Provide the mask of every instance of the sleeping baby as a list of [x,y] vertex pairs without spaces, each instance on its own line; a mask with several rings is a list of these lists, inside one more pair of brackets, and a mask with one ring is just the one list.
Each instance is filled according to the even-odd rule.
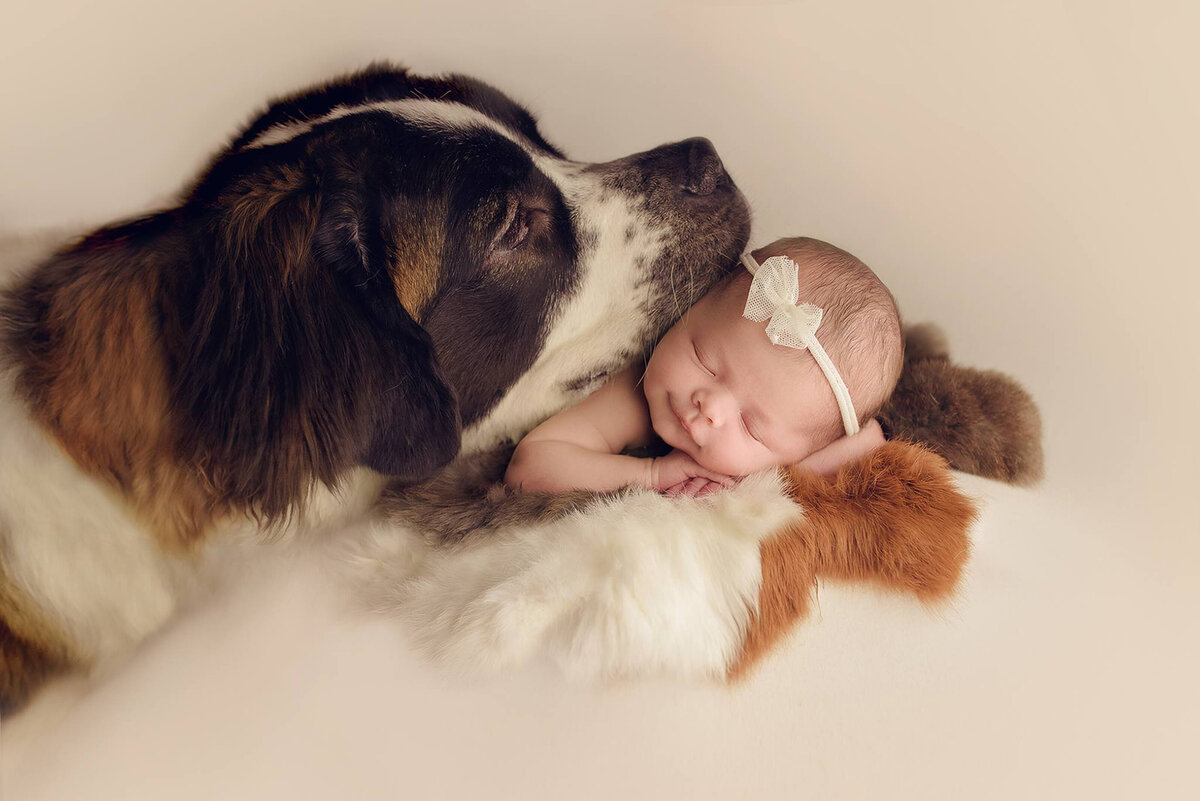
[[[666,333],[645,365],[622,373],[574,407],[562,411],[532,430],[517,446],[504,478],[507,485],[527,491],[610,490],[633,485],[668,493],[701,496],[734,484],[737,478],[768,467],[795,464],[826,475],[885,441],[875,417],[897,383],[902,364],[902,336],[896,305],[888,289],[868,267],[852,255],[820,240],[796,238],[780,240],[742,259],[744,267],[719,282]],[[638,458],[621,452],[650,444],[656,435],[673,450],[659,458]]]

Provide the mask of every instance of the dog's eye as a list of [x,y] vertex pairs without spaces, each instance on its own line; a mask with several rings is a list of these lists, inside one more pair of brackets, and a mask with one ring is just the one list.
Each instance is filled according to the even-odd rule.
[[507,205],[504,218],[499,228],[499,232],[493,242],[493,249],[504,252],[517,250],[525,240],[529,232],[530,213],[515,198],[511,198]]

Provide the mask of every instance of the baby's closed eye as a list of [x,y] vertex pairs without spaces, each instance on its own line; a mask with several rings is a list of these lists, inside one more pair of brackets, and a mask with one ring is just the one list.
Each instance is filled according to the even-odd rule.
[[741,417],[742,428],[748,436],[760,444],[765,444],[757,433],[755,428],[747,418],[747,417],[744,413]]
[[705,359],[704,355],[697,344],[693,342],[693,348],[696,360],[699,366],[710,376],[715,377],[716,375],[715,371],[711,369]]

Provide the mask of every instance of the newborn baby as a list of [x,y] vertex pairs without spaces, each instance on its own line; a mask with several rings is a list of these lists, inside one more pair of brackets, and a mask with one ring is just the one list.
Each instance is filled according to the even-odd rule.
[[[674,494],[702,495],[733,484],[737,478],[767,467],[798,463],[825,475],[885,441],[874,418],[896,385],[902,365],[902,335],[895,303],[888,289],[868,267],[852,255],[817,239],[782,239],[742,259],[746,268],[726,277],[688,311],[659,342],[645,367],[625,371],[577,405],[549,418],[520,441],[506,472],[505,483],[525,491],[608,490],[634,485]],[[674,450],[654,460],[623,455],[622,451],[650,443],[656,435]]]

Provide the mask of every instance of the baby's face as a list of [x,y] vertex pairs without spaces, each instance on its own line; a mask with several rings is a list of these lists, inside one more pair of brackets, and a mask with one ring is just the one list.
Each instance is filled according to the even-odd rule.
[[797,462],[825,443],[814,443],[811,434],[839,414],[833,393],[812,357],[772,344],[765,335],[765,323],[755,323],[741,317],[745,299],[742,292],[705,295],[661,340],[647,365],[643,387],[655,432],[669,445],[683,451],[704,467],[730,475],[744,475],[771,466]]

